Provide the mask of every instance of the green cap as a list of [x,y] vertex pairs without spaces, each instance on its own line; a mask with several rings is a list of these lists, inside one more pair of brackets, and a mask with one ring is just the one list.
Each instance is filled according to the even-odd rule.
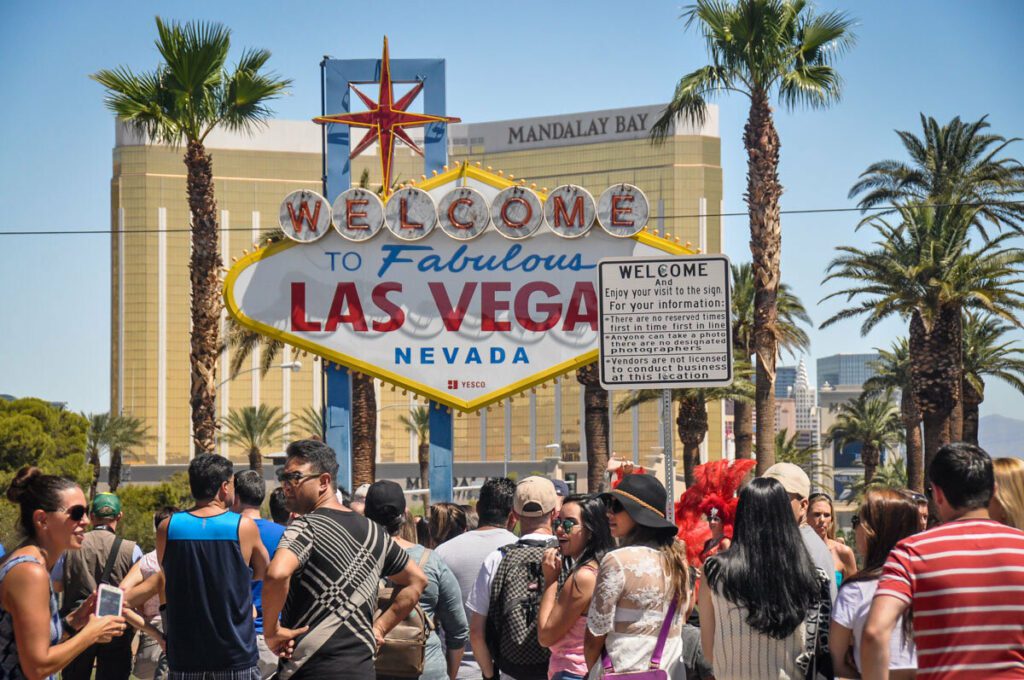
[[112,493],[99,493],[94,498],[91,505],[91,514],[101,517],[115,517],[121,514],[122,510],[121,503],[118,497]]

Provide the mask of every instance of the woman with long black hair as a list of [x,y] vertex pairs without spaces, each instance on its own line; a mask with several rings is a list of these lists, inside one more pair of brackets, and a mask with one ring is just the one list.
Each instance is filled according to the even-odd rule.
[[[599,565],[605,554],[613,545],[604,503],[595,495],[570,495],[565,500],[553,523],[559,546],[545,551],[542,563],[544,586],[538,617],[538,638],[541,645],[551,650],[548,672],[548,680],[579,680],[587,674],[587,667],[584,654],[584,639],[587,622],[586,612],[592,598]],[[563,561],[569,561],[570,567],[563,584],[559,588],[559,580],[563,567]]]
[[611,536],[619,540],[620,547],[609,552],[601,561],[588,616],[584,647],[587,665],[593,667],[590,678],[602,677],[605,672],[646,671],[654,667],[665,671],[670,678],[683,677],[686,671],[681,662],[683,624],[691,608],[685,545],[675,538],[679,528],[666,517],[667,493],[660,481],[648,474],[626,475],[618,486],[606,495]]
[[755,478],[740,491],[732,544],[729,550],[709,558],[704,565],[705,584],[699,589],[699,609],[703,652],[706,660],[713,665],[716,680],[794,679],[802,676],[796,660],[805,650],[804,623],[810,607],[818,601],[820,589],[817,573],[793,517],[789,497],[781,483],[773,478]]

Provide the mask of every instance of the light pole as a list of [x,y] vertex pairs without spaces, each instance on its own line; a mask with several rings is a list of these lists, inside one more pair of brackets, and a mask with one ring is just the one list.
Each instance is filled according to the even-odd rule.
[[[299,360],[293,362],[285,363],[278,365],[272,366],[269,368],[278,368],[297,372],[302,369],[302,364]],[[241,375],[259,370],[261,370],[261,367],[253,367],[240,372],[222,381],[216,386],[215,391],[220,389],[225,384],[233,380]]]

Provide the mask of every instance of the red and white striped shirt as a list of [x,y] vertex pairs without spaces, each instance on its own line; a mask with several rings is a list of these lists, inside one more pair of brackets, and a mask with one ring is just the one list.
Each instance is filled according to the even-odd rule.
[[1024,678],[1024,532],[984,518],[953,521],[907,538],[896,545],[884,567],[875,596],[892,596],[912,605],[913,625],[919,667],[917,676],[928,680],[980,678],[993,679]]

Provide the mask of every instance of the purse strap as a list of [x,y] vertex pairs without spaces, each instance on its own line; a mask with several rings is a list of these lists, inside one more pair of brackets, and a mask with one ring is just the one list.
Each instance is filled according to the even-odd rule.
[[[678,597],[673,597],[668,611],[661,627],[657,641],[650,660],[649,670],[659,669],[664,648],[666,644],[669,632],[677,610],[678,602]],[[613,664],[605,648],[602,648],[602,662],[605,673],[615,673]]]

